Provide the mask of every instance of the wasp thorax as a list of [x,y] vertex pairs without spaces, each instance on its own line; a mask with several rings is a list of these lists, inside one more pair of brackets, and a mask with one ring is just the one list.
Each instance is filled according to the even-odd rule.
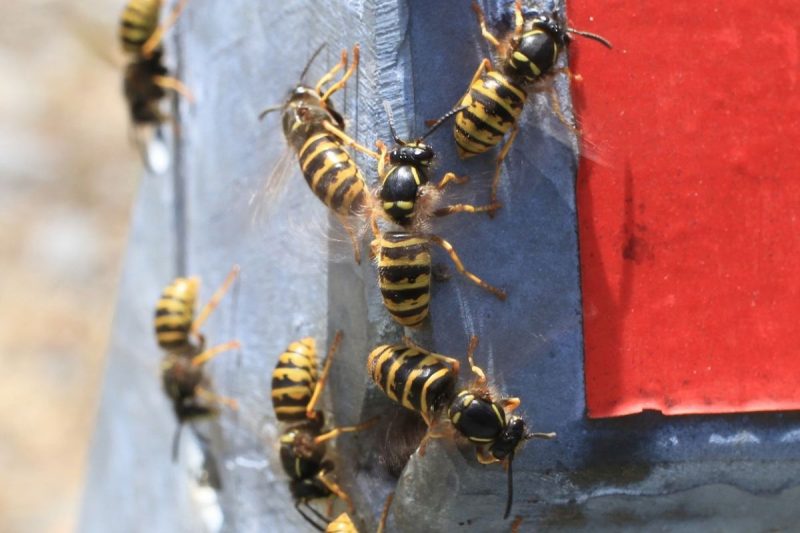
[[478,443],[488,443],[497,439],[506,427],[505,413],[500,404],[478,396],[468,391],[462,391],[452,403],[448,413],[449,418],[458,431],[471,441]]
[[529,29],[525,31],[519,41],[514,45],[506,63],[507,74],[523,78],[528,81],[534,81],[550,71],[555,65],[559,53],[566,43],[566,33],[554,18],[541,15],[533,19]]
[[394,147],[389,153],[389,160],[391,164],[403,164],[429,166],[435,155],[433,149],[427,144],[420,142],[415,142],[406,144],[400,144]]
[[328,121],[340,129],[344,129],[344,121],[340,114],[312,88],[302,86],[298,86],[291,93],[282,110],[282,125],[284,135],[292,145],[299,141],[302,146],[302,141],[315,130],[322,127],[323,122]]
[[313,442],[314,436],[308,431],[301,429],[292,429],[283,434],[280,439],[280,457],[283,468],[287,475],[294,479],[301,479],[313,477],[321,468],[325,451],[324,446],[315,446]]
[[490,447],[489,451],[497,460],[501,461],[514,451],[522,440],[524,440],[526,435],[526,425],[523,419],[513,415],[509,420],[507,425],[500,435]]

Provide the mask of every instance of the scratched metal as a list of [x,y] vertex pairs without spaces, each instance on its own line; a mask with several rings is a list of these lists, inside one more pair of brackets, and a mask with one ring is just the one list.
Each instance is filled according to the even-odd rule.
[[[324,403],[331,421],[343,426],[379,416],[378,426],[357,435],[345,435],[336,442],[337,477],[356,503],[356,522],[366,531],[374,530],[386,495],[397,489],[388,531],[496,531],[511,527],[501,521],[507,481],[500,465],[477,465],[472,447],[443,440],[431,443],[424,457],[414,456],[397,481],[380,462],[385,448],[394,445],[391,429],[402,412],[370,384],[363,366],[370,349],[379,344],[398,341],[405,332],[389,319],[381,304],[373,264],[354,265],[348,245],[300,177],[294,162],[285,192],[259,193],[285,148],[276,114],[258,121],[259,110],[282,101],[317,45],[328,44],[307,77],[313,81],[338,60],[338,50],[360,42],[363,60],[357,75],[333,101],[348,118],[348,132],[366,145],[390,137],[382,102],[390,102],[401,137],[423,134],[426,119],[440,117],[458,101],[487,50],[467,1],[357,0],[263,2],[193,0],[168,41],[170,59],[197,99],[175,104],[178,129],[171,170],[165,176],[145,176],[136,208],[81,520],[82,531],[214,531],[212,506],[199,493],[191,433],[186,431],[180,464],[172,465],[168,452],[175,424],[158,382],[159,353],[151,331],[151,310],[162,287],[178,273],[201,274],[205,299],[235,262],[243,267],[240,281],[205,327],[210,343],[238,338],[244,349],[221,356],[208,366],[218,393],[237,398],[240,408],[196,429],[207,441],[222,488],[217,495],[226,531],[309,531],[294,510],[274,444],[279,433],[269,400],[270,372],[288,342],[310,334],[324,351],[337,328],[346,332]],[[762,526],[783,528],[796,524],[800,417],[790,414],[667,418],[653,413],[611,421],[588,421],[584,415],[581,314],[574,184],[578,144],[552,113],[546,94],[536,94],[523,115],[520,134],[506,162],[500,194],[503,207],[496,218],[462,214],[434,223],[431,230],[452,242],[467,268],[510,294],[502,303],[458,275],[444,254],[436,252],[435,262],[449,266],[451,278],[434,286],[430,322],[412,336],[425,347],[463,359],[470,334],[481,337],[476,357],[501,393],[521,397],[523,413],[535,431],[556,431],[557,441],[530,441],[514,461],[516,500],[511,516],[522,516],[522,529],[632,530],[647,526],[684,530],[708,526],[743,532]],[[492,153],[463,162],[457,159],[450,126],[430,138],[440,157],[436,171],[470,175],[470,184],[454,187],[453,201],[485,202],[493,168]],[[496,33],[511,25],[511,0],[481,2]],[[564,111],[570,113],[567,81],[560,77],[555,84]],[[376,180],[374,162],[357,156],[370,181]]]

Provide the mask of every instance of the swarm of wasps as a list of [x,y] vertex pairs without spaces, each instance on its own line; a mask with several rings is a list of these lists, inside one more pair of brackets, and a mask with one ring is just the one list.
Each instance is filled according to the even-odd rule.
[[[351,239],[356,263],[361,263],[360,226],[368,227],[373,237],[369,251],[377,266],[377,281],[386,311],[398,325],[417,329],[428,319],[433,269],[431,250],[434,244],[447,254],[460,274],[498,299],[506,300],[506,292],[467,270],[450,242],[428,230],[432,219],[458,213],[494,215],[501,206],[496,197],[502,165],[519,131],[518,121],[529,93],[558,75],[557,61],[575,34],[612,46],[603,37],[568,27],[557,13],[524,12],[521,0],[514,1],[514,28],[501,39],[491,34],[480,6],[472,4],[481,34],[495,51],[495,60],[483,59],[461,99],[422,135],[409,140],[397,137],[389,104],[384,106],[392,138],[390,146],[378,138],[373,151],[345,133],[346,119],[336,110],[331,97],[344,88],[359,66],[359,46],[341,52],[340,60],[312,86],[303,81],[322,47],[313,54],[284,102],[264,109],[261,118],[280,111],[283,135],[313,193],[341,222]],[[530,432],[524,418],[514,413],[522,400],[494,392],[485,371],[473,361],[479,338],[471,336],[466,356],[473,380],[460,385],[460,360],[430,351],[404,336],[401,343],[376,346],[366,358],[367,373],[386,397],[420,417],[428,432],[415,444],[422,455],[430,439],[449,438],[473,444],[480,464],[502,463],[507,471],[507,498],[503,518],[509,517],[513,501],[512,462],[521,444],[532,439],[553,439],[556,434]],[[354,503],[335,478],[334,461],[326,451],[326,443],[342,434],[370,430],[376,419],[345,426],[331,426],[317,407],[344,334],[336,334],[320,370],[315,339],[308,337],[291,343],[279,357],[272,375],[271,395],[276,420],[284,427],[279,439],[279,454],[298,513],[316,530],[332,532],[356,532]],[[221,353],[242,348],[235,339],[207,349],[200,328],[235,281],[240,270],[235,266],[199,314],[194,314],[200,279],[179,277],[166,287],[155,308],[156,339],[165,353],[162,365],[162,382],[179,424],[173,440],[173,458],[178,457],[180,430],[185,423],[216,415],[222,407],[237,409],[236,401],[213,393],[204,365]],[[163,66],[162,36],[176,21],[187,0],[180,1],[165,24],[158,24],[162,0],[130,0],[123,13],[119,32],[124,51],[130,55],[124,85],[133,125],[154,125],[165,120],[158,103],[170,89],[190,98],[192,93]],[[431,171],[436,154],[426,139],[452,118],[454,138],[460,158],[475,157],[502,145],[496,158],[490,197],[485,205],[443,202],[447,187],[467,180],[448,171],[435,183]],[[375,160],[379,186],[372,188],[349,150],[353,149]],[[331,504],[325,514],[310,504],[318,499],[341,500],[348,510],[333,520]],[[388,498],[379,524],[383,530],[392,498]],[[565,121],[555,100],[553,111]]]

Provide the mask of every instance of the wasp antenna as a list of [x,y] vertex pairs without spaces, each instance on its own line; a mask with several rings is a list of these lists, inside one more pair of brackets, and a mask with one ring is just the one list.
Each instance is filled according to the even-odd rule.
[[404,144],[398,137],[394,126],[393,113],[390,103],[384,99],[383,106],[386,112],[388,120],[391,135],[395,143],[400,144]]
[[420,139],[424,139],[429,136],[440,126],[451,117],[460,112],[468,108],[470,106],[460,106],[462,107],[455,108],[449,111],[444,115],[438,119],[431,125],[429,129]]
[[302,85],[307,74],[310,68],[314,61],[320,53],[327,45],[327,43],[322,43],[314,52],[310,58],[307,62],[301,74],[299,84]]
[[508,457],[508,465],[507,488],[507,501],[505,511],[503,517],[504,520],[509,517],[513,501],[513,472],[512,468],[514,456],[513,450]]
[[613,48],[612,44],[606,39],[600,35],[572,28],[568,28],[567,32],[585,37],[599,42],[611,50]]
[[182,423],[179,423],[176,429],[175,433],[173,437],[172,450],[172,459],[173,463],[177,463],[180,446],[180,441],[183,425]]
[[258,116],[259,120],[263,120],[264,119],[266,115],[275,111],[282,109],[283,105],[281,104],[277,104],[279,105],[273,105],[266,108],[261,111]]

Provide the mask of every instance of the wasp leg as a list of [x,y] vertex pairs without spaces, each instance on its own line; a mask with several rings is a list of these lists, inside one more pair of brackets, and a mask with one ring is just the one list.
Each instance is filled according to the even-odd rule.
[[198,385],[195,390],[196,394],[209,401],[225,405],[233,410],[238,410],[238,403],[235,399],[216,394]]
[[502,204],[496,203],[483,206],[475,206],[468,204],[456,204],[437,209],[434,213],[434,215],[439,217],[462,212],[470,213],[489,212],[493,212],[502,207]]
[[154,32],[142,46],[142,55],[146,58],[151,56],[161,43],[164,35],[171,27],[175,25],[188,0],[180,0],[171,13],[167,21],[163,24],[158,26]]
[[352,514],[355,512],[353,504],[350,498],[344,490],[333,480],[327,477],[327,472],[324,470],[317,474],[317,477],[329,490],[343,501],[344,501],[348,509],[348,512]]
[[577,136],[581,135],[580,129],[568,119],[563,113],[558,97],[558,95],[554,87],[550,87],[548,91],[550,98],[551,106],[554,113],[561,123],[568,128],[571,132]]
[[366,422],[353,426],[336,427],[314,438],[314,444],[317,445],[337,437],[342,433],[355,432],[361,431],[374,425],[378,421],[378,417],[374,417]]
[[343,49],[341,53],[340,61],[325,74],[320,78],[316,85],[314,89],[318,94],[322,94],[322,89],[323,85],[329,82],[334,76],[338,71],[346,67],[348,63],[348,54],[347,49]]
[[517,515],[511,525],[511,533],[519,533],[521,524],[522,524],[523,520],[523,516],[519,515]]
[[503,406],[504,410],[508,415],[518,408],[521,402],[519,398],[515,397],[505,398],[499,401]]
[[347,233],[349,238],[350,238],[354,253],[354,259],[355,263],[360,265],[361,261],[361,256],[360,243],[356,233],[350,226],[350,223],[347,217],[338,213],[334,213]]
[[472,282],[495,295],[499,300],[506,300],[506,292],[487,283],[474,274],[466,270],[460,259],[450,243],[437,235],[429,235],[429,239],[443,249],[447,253],[459,272],[466,277]]
[[155,84],[162,88],[172,90],[184,97],[188,101],[193,104],[195,100],[194,96],[190,89],[177,78],[168,76],[157,75],[153,77]]
[[234,265],[221,286],[217,290],[212,296],[192,323],[191,332],[196,335],[197,335],[202,325],[219,304],[221,300],[237,277],[240,271],[239,265]]
[[404,336],[402,340],[403,344],[407,347],[418,351],[422,353],[440,360],[444,363],[451,366],[455,374],[458,374],[460,370],[460,363],[457,359],[440,354],[432,352],[422,347],[409,338]]
[[481,30],[482,35],[486,41],[496,48],[500,47],[502,45],[499,41],[488,29],[486,24],[485,17],[483,11],[480,7],[477,2],[473,1],[471,6],[476,15],[478,19]]
[[428,442],[433,439],[438,439],[446,437],[452,433],[452,429],[449,432],[447,428],[452,428],[449,424],[445,429],[441,429],[442,421],[438,419],[430,424],[428,431],[423,438],[420,443],[417,450],[418,455],[422,457],[425,455]]
[[515,22],[514,39],[518,41],[522,36],[523,32],[524,20],[522,9],[522,0],[516,0],[514,8]]
[[385,165],[388,152],[388,149],[384,142],[380,140],[376,140],[375,144],[379,151],[378,164],[377,170],[380,181],[383,183],[385,176]]
[[347,80],[351,77],[358,65],[360,52],[359,46],[357,43],[353,48],[353,60],[345,74],[324,93],[321,98],[324,103],[336,92],[345,86]]
[[381,515],[378,527],[376,533],[383,533],[385,529],[394,495],[394,492],[391,492],[387,497]]
[[379,159],[381,155],[360,144],[340,129],[327,121],[322,124],[326,130],[340,139],[345,145],[353,148],[375,159]]
[[484,464],[491,464],[500,461],[492,455],[484,447],[480,447],[476,449],[476,458],[479,463]]
[[339,329],[336,333],[333,341],[330,346],[320,375],[315,386],[313,394],[306,407],[306,417],[310,419],[316,419],[316,414],[315,407],[326,384],[334,356],[340,345],[344,334]]
[[238,349],[242,346],[239,341],[233,340],[208,349],[193,357],[192,358],[192,366],[199,366],[204,364],[218,355],[224,352]]
[[463,184],[467,183],[469,180],[469,176],[464,176],[458,177],[455,173],[451,172],[447,172],[436,186],[437,189],[441,190],[445,189],[443,188],[450,183]]
[[483,385],[487,382],[485,372],[474,362],[474,353],[476,348],[478,344],[478,337],[474,335],[471,336],[467,351],[467,359],[472,371],[476,376],[476,380],[479,385]]
[[[512,131],[496,160],[496,167],[492,182],[490,200],[491,204],[497,204],[497,191],[501,175],[502,163],[508,154],[513,143],[518,133],[519,129],[518,123],[515,122]],[[489,211],[489,216],[494,216],[494,211]]]

